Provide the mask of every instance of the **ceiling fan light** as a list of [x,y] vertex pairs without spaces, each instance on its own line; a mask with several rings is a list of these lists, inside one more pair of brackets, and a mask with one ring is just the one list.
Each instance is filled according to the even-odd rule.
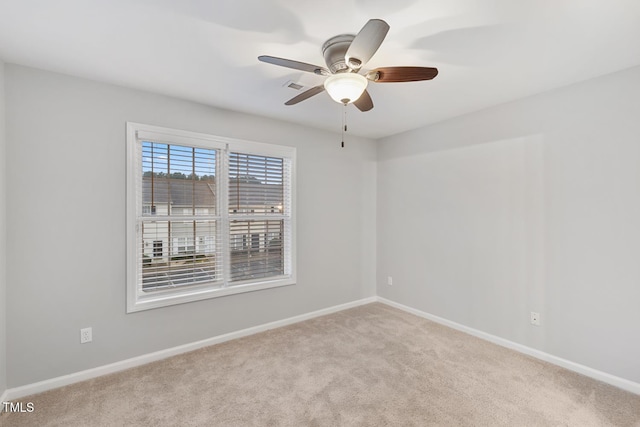
[[368,82],[366,78],[360,74],[344,72],[332,75],[325,80],[324,87],[334,101],[344,104],[355,102],[360,97],[365,90]]

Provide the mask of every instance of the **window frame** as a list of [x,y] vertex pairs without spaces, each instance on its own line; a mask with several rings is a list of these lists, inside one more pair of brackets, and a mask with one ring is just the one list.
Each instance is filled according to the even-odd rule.
[[[127,146],[126,165],[126,286],[127,299],[126,312],[129,313],[207,299],[296,284],[296,151],[295,147],[263,143],[131,122],[126,122],[126,142]],[[143,291],[138,279],[141,275],[142,262],[140,256],[138,225],[142,217],[142,205],[137,183],[142,173],[142,163],[137,161],[141,158],[139,133],[145,135],[141,139],[149,140],[160,143],[218,150],[216,177],[218,218],[223,257],[223,281],[192,285],[148,292]],[[230,151],[260,156],[279,157],[285,158],[289,165],[289,180],[284,187],[289,189],[288,238],[284,262],[287,267],[283,276],[273,277],[230,283],[231,273],[230,267],[231,247],[230,222],[228,189],[229,184],[228,158]],[[269,216],[265,214],[264,219],[268,220]]]

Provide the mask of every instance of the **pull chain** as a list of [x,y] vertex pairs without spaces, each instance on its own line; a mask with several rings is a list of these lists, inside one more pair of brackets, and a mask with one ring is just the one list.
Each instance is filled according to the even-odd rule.
[[345,133],[347,130],[347,103],[344,103],[344,110],[342,124],[342,140],[341,147],[344,148],[344,139]]

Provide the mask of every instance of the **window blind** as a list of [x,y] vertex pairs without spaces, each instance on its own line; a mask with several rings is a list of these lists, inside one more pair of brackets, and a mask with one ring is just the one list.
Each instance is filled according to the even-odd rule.
[[140,191],[141,197],[138,218],[140,277],[139,283],[143,292],[207,283],[223,281],[223,270],[220,222],[217,206],[216,174],[218,150],[167,144],[150,141],[141,141],[142,149]]
[[229,214],[262,214],[283,213],[284,205],[284,189],[283,185],[284,171],[284,159],[279,158],[237,153],[232,152],[229,156]]
[[243,153],[231,152],[229,156],[229,207],[230,282],[237,282],[260,278],[278,277],[287,274],[288,266],[286,262],[290,248],[287,243],[290,239],[290,199],[286,186],[291,167],[287,159]]

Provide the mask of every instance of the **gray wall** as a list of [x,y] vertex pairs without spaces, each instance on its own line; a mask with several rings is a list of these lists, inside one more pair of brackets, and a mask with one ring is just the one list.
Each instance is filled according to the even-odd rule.
[[[344,150],[339,147],[340,135],[128,89],[8,64],[6,68],[7,173],[11,180],[7,189],[8,267],[8,387],[15,387],[82,370],[374,295],[375,291],[375,196],[376,146],[373,141],[352,137]],[[236,295],[125,315],[125,121],[130,121],[297,147],[297,239],[298,285]],[[79,345],[79,328],[93,326],[93,343]]]
[[4,63],[0,60],[0,396],[7,389],[6,366],[6,195],[6,190],[5,133],[5,117],[4,74]]
[[[377,148],[372,141],[355,138],[342,150],[337,135],[282,122],[217,109],[180,100],[13,65],[5,65],[6,141],[0,131],[0,171],[0,233],[7,223],[6,248],[0,244],[0,263],[8,261],[0,276],[0,298],[6,287],[8,306],[0,299],[0,320],[7,319],[6,343],[0,327],[0,391],[74,372],[373,295],[375,281],[380,296],[639,383],[640,289],[640,146],[638,142],[640,103],[640,67],[381,140]],[[131,121],[298,147],[298,285],[256,292],[125,315],[125,172],[124,122]],[[79,345],[79,328],[93,326],[94,343]],[[529,311],[542,312],[542,327],[529,326]],[[385,284],[389,274],[394,280],[393,287]]]
[[[640,158],[640,68],[635,68],[381,140],[378,150],[378,252],[377,289],[380,296],[459,323],[636,382],[640,382]],[[539,311],[542,316],[542,327],[529,325],[529,311]],[[386,285],[386,276],[393,276],[393,286]]]

